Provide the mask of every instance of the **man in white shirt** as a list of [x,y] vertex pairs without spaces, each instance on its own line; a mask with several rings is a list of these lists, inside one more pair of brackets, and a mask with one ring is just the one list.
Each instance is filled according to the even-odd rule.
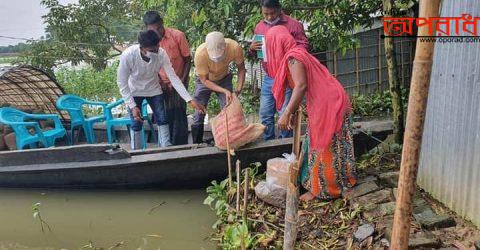
[[201,113],[205,113],[205,107],[197,103],[190,95],[179,78],[175,73],[168,56],[164,50],[159,47],[160,36],[154,31],[150,30],[147,31],[141,31],[138,36],[139,45],[133,45],[128,48],[122,53],[117,74],[117,81],[122,97],[125,101],[129,109],[130,116],[133,122],[131,135],[133,149],[139,149],[141,146],[141,131],[143,124],[141,116],[141,108],[142,102],[146,99],[154,114],[158,128],[158,143],[160,147],[170,146],[170,133],[164,105],[164,99],[162,89],[159,83],[158,71],[163,68],[173,87],[181,97],[195,109]]

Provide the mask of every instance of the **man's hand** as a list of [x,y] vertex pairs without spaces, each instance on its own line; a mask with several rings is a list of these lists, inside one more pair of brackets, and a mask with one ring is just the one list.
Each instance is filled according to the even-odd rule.
[[262,42],[260,41],[253,41],[251,44],[249,49],[252,51],[261,50],[262,46]]
[[135,108],[131,109],[134,120],[137,121],[141,122],[143,120],[141,116],[141,112],[139,108],[137,107],[133,107]]
[[232,92],[226,89],[225,89],[223,93],[227,96],[226,97],[227,105],[230,104],[231,100],[232,102],[233,96]]
[[207,113],[206,112],[206,108],[205,107],[194,100],[192,100],[188,103],[192,106],[191,107],[203,114]]

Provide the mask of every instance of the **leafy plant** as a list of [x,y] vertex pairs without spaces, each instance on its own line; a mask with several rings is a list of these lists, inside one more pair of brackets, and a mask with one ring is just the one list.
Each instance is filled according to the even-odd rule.
[[40,207],[41,203],[38,202],[32,205],[32,207],[33,218],[37,219],[41,222],[40,223],[42,234],[44,231],[44,225],[47,227],[50,232],[52,231],[51,227],[49,225],[42,217],[40,211]]
[[[364,117],[389,116],[392,112],[392,99],[390,91],[384,91],[382,92],[377,92],[373,94],[367,95],[360,95],[356,94],[351,98],[354,115]],[[404,110],[408,109],[407,108],[408,100],[408,88],[402,88],[402,102]]]
[[251,235],[248,228],[247,222],[243,221],[239,223],[238,222],[230,225],[227,225],[224,230],[223,241],[222,239],[221,247],[224,249],[239,249],[242,247],[248,249],[253,246],[256,237]]
[[83,61],[97,70],[104,69],[107,65],[107,61],[120,53],[115,44],[136,40],[137,33],[141,25],[140,17],[143,10],[136,12],[130,0],[84,0],[74,3],[63,5],[57,0],[42,0],[41,4],[50,11],[42,17],[46,27],[46,38],[39,40],[28,41],[28,49],[22,53],[19,62],[29,64],[43,68],[51,72],[54,67],[67,62],[77,66]]
[[226,179],[217,184],[217,181],[213,181],[211,186],[207,187],[206,191],[208,196],[203,203],[208,206],[215,211],[218,218],[220,218],[213,224],[212,228],[216,229],[228,216],[228,211],[229,207],[228,202],[228,188],[227,190],[228,179]]
[[[243,247],[250,248],[256,244],[256,239],[262,235],[253,236],[250,232],[249,228],[250,226],[245,218],[239,218],[236,213],[235,209],[230,206],[229,202],[231,202],[233,197],[230,195],[235,193],[235,187],[237,183],[231,188],[228,187],[228,178],[218,183],[217,181],[213,181],[211,186],[207,187],[207,197],[204,201],[204,204],[209,205],[211,209],[215,211],[218,219],[212,227],[218,231],[217,235],[220,236],[216,239],[220,242],[222,249],[240,249],[242,245]],[[252,182],[248,186],[250,189],[252,185],[258,170],[260,163],[252,164],[252,168],[249,172],[249,178]],[[241,182],[239,187],[243,186]]]

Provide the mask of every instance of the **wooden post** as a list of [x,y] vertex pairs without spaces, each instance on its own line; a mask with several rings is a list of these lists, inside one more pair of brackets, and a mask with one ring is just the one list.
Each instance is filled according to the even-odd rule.
[[333,66],[334,76],[337,77],[337,58],[336,51],[333,51],[333,61],[334,65]]
[[382,62],[381,47],[382,49],[381,42],[381,29],[379,29],[378,41],[378,61],[378,80],[379,78],[378,87],[377,91],[381,91],[382,79],[382,66],[383,68]]
[[236,162],[236,178],[237,182],[236,189],[237,187],[236,194],[236,209],[237,215],[239,215],[240,207],[240,185],[241,187],[240,180],[240,162],[238,159]]
[[359,50],[357,47],[355,50],[355,59],[356,75],[356,79],[357,93],[360,94],[360,84],[359,67]]
[[[422,42],[418,39],[413,69],[407,116],[406,129],[403,148],[396,206],[394,218],[392,234],[391,249],[396,250],[403,250],[408,248],[410,228],[410,219],[412,212],[412,200],[415,192],[416,182],[423,130],[431,71],[434,47],[434,43],[426,42]],[[420,0],[420,17],[425,18],[438,16],[440,0]],[[419,27],[418,32],[418,36],[428,36],[428,27],[424,25]]]
[[404,44],[403,37],[400,43],[400,59],[401,73],[401,80],[402,86],[405,86],[405,78],[404,61],[404,55],[403,42]]
[[228,117],[228,113],[226,107],[227,109],[228,103],[227,105],[224,109],[225,114],[226,132],[226,137],[227,151],[228,169],[228,178],[229,188],[232,188],[232,175],[231,156],[231,151],[229,143],[229,136]]
[[301,131],[302,113],[301,106],[297,112],[296,125],[294,129],[294,140],[292,153],[294,153],[296,157],[295,161],[290,164],[289,171],[289,180],[287,186],[286,206],[285,217],[285,224],[284,241],[283,250],[292,250],[294,249],[298,231],[298,212],[299,192],[297,184],[298,180],[298,175],[301,157],[300,156]]
[[247,168],[245,169],[245,173],[244,182],[245,180],[244,187],[244,192],[243,197],[244,201],[243,206],[243,219],[246,220],[247,216],[247,211],[248,197],[248,193],[249,175],[249,168]]

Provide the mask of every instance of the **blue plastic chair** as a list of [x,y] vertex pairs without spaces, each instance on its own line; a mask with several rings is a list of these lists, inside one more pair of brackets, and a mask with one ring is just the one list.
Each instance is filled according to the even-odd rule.
[[99,102],[89,101],[75,95],[63,95],[57,100],[56,105],[59,110],[64,110],[68,112],[71,120],[70,131],[71,135],[71,141],[73,145],[74,141],[74,130],[78,127],[82,127],[84,131],[87,143],[91,144],[95,143],[95,139],[93,127],[94,123],[101,122],[105,120],[105,115],[100,115],[92,117],[85,117],[83,110],[83,106],[86,105],[102,106],[104,111],[107,103],[103,102]]
[[[127,126],[128,130],[130,130],[132,125],[132,120],[128,117],[114,118],[111,111],[114,107],[118,106],[124,103],[123,98],[117,101],[109,104],[105,107],[105,120],[106,128],[108,143],[111,144],[116,140],[116,137],[114,129],[115,126]],[[147,106],[148,104],[145,99],[142,105],[142,118],[148,122],[151,129],[152,136],[154,135],[153,130],[153,124],[147,113]],[[146,150],[147,146],[144,129],[142,125],[142,148]]]
[[[31,148],[36,148],[38,142],[42,143],[44,147],[53,147],[57,138],[62,138],[66,136],[66,131],[62,125],[58,115],[52,114],[29,114],[13,108],[5,107],[0,109],[0,122],[11,127],[15,133],[16,143],[17,149],[21,150],[27,145]],[[42,130],[38,122],[30,120],[50,120],[50,119],[54,121],[55,125],[54,129],[46,131]],[[34,132],[32,134],[29,128],[33,128]]]

